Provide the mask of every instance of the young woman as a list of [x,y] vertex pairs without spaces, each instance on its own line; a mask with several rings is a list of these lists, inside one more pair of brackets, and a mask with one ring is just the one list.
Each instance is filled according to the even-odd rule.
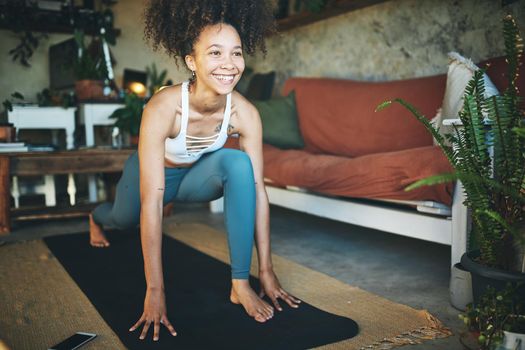
[[[99,205],[90,216],[90,238],[92,246],[107,247],[109,243],[103,233],[102,226],[109,225],[121,228],[134,227],[140,223],[142,246],[147,287],[143,314],[130,330],[143,326],[140,338],[145,339],[149,328],[153,325],[153,339],[158,341],[160,324],[164,324],[173,336],[177,334],[167,317],[161,258],[161,234],[163,206],[172,201],[209,201],[225,195],[225,220],[230,250],[232,285],[230,297],[231,302],[242,305],[248,314],[260,323],[273,317],[273,307],[261,299],[265,294],[271,299],[275,308],[282,310],[277,299],[281,299],[294,308],[301,302],[283,290],[273,270],[270,251],[269,206],[263,180],[262,129],[258,111],[242,96],[233,90],[245,68],[243,51],[253,55],[257,46],[265,53],[264,36],[273,30],[273,18],[264,1],[172,0],[151,0],[145,10],[145,37],[151,40],[155,49],[162,46],[170,56],[183,59],[192,76],[191,81],[163,89],[152,97],[143,111],[138,152],[132,155],[127,161],[117,187],[115,202]],[[258,256],[261,290],[258,296],[248,282],[254,236],[254,229]],[[241,150],[223,149],[226,138],[232,134],[238,134]]]

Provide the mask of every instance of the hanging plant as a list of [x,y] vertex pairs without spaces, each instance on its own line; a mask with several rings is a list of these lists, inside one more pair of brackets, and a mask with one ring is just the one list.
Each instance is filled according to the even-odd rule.
[[25,31],[19,35],[20,42],[17,46],[9,51],[9,54],[14,62],[19,61],[22,65],[26,67],[30,67],[29,60],[39,45],[40,41],[48,38],[47,33],[41,33],[35,34],[29,31]]

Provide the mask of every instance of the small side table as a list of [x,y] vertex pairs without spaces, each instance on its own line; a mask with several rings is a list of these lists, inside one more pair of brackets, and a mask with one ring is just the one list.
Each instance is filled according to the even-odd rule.
[[[85,126],[86,146],[95,146],[94,131],[94,125],[109,126],[114,124],[115,120],[108,118],[115,110],[124,106],[124,104],[118,103],[105,103],[101,102],[97,103],[93,102],[87,103],[79,103],[79,123]],[[88,175],[89,197],[89,202],[97,202],[97,189],[95,175]]]
[[13,106],[13,111],[8,113],[8,121],[14,124],[18,136],[19,129],[52,129],[53,133],[53,142],[56,143],[57,134],[56,133],[56,129],[65,129],[66,135],[66,145],[67,149],[74,149],[75,115],[76,107],[63,108],[61,107],[48,107],[26,106]]
[[[16,129],[17,137],[20,129],[52,129],[53,144],[58,144],[58,136],[57,129],[65,129],[66,139],[66,146],[68,150],[74,149],[75,115],[76,107],[65,108],[61,107],[16,106],[13,106],[13,110],[8,113],[8,121],[13,124]],[[54,176],[45,174],[43,186],[37,186],[35,189],[45,194],[45,201],[47,206],[52,206],[56,205],[56,196],[54,180]],[[68,193],[73,194],[70,200],[72,206],[75,204],[75,197],[76,189],[74,181],[73,174],[68,174]],[[18,207],[20,193],[19,189],[18,178],[14,175],[12,193],[15,199],[15,207]]]

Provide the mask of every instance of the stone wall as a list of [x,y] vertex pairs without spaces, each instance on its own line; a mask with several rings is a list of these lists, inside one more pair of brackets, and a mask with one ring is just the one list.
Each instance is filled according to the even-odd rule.
[[525,35],[525,0],[520,0],[502,9],[501,1],[486,0],[392,0],[386,2],[291,30],[272,37],[268,42],[268,54],[265,60],[259,55],[248,62],[256,71],[265,72],[273,70],[277,71],[277,82],[274,94],[279,92],[285,79],[292,76],[319,77],[330,77],[348,79],[380,81],[432,75],[445,72],[447,68],[447,52],[456,51],[467,57],[472,58],[475,62],[503,54],[502,25],[501,20],[507,12],[511,12]]

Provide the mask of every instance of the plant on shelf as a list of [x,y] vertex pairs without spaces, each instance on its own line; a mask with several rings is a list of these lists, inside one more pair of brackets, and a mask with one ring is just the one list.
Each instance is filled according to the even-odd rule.
[[78,49],[78,55],[73,60],[73,68],[76,80],[101,80],[105,74],[104,65],[101,57],[96,56],[88,49],[94,46],[93,41],[87,48],[85,44],[85,33],[81,30],[76,30],[74,34],[75,41]]
[[39,107],[60,106],[64,108],[71,107],[75,105],[74,96],[69,93],[64,92],[63,94],[51,89],[45,88],[42,91],[37,93],[37,102]]
[[491,287],[483,294],[477,304],[469,304],[465,313],[459,315],[466,325],[469,331],[476,335],[481,350],[495,349],[502,345],[505,336],[507,336],[511,333],[524,335],[525,331],[525,300],[519,298],[516,287],[508,283],[503,290],[498,291]]
[[[503,19],[503,32],[508,70],[509,87],[502,95],[485,98],[483,70],[477,70],[465,90],[463,108],[458,115],[462,126],[454,126],[455,131],[445,137],[453,147],[447,146],[444,139],[433,125],[410,104],[401,99],[389,100],[378,106],[378,111],[395,102],[404,106],[421,122],[437,141],[454,169],[453,173],[434,176],[419,181],[411,185],[407,189],[459,180],[463,185],[466,197],[465,204],[471,211],[473,226],[470,234],[472,246],[478,246],[462,256],[462,265],[472,273],[474,301],[478,299],[488,284],[500,289],[509,281],[514,283],[525,280],[524,240],[525,176],[525,138],[521,136],[525,127],[524,112],[521,108],[516,84],[523,45],[516,23],[510,15]],[[519,292],[525,295],[525,287]]]
[[124,107],[115,110],[108,118],[115,119],[115,126],[118,127],[120,132],[127,132],[132,138],[132,143],[134,142],[133,140],[138,138],[143,109],[145,105],[145,100],[137,95],[133,93],[127,93],[124,98]]
[[72,65],[75,78],[75,91],[77,95],[77,98],[81,100],[86,99],[102,97],[103,95],[103,79],[107,76],[107,71],[103,57],[97,48],[99,45],[99,41],[93,38],[89,46],[86,47],[85,40],[85,33],[81,30],[75,30],[74,35],[75,41],[77,45],[77,55],[72,58]]
[[4,124],[7,123],[7,113],[13,111],[13,104],[16,103],[22,103],[24,100],[24,96],[19,92],[15,91],[15,92],[11,94],[9,98],[5,99],[2,103],[4,109],[0,114],[0,124]]
[[165,82],[167,74],[167,70],[163,70],[159,73],[154,62],[150,67],[146,67],[147,78],[148,84],[149,96],[153,96],[161,87],[165,85]]
[[15,92],[11,94],[10,98],[7,99],[2,102],[4,103],[2,103],[6,111],[12,111],[13,109],[13,103],[20,102],[24,101],[24,96],[19,92],[15,91]]

